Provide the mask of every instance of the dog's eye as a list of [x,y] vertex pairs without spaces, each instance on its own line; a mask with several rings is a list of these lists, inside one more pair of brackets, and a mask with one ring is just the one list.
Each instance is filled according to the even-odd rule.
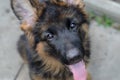
[[52,33],[46,33],[45,37],[46,37],[47,40],[51,40],[55,37],[54,36]]
[[77,24],[73,22],[70,24],[70,30],[71,30],[75,31],[77,28]]

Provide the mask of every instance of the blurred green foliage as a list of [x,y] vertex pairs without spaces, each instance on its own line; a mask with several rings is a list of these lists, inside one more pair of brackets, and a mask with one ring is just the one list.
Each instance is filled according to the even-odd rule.
[[95,15],[92,11],[90,14],[89,12],[89,16],[90,20],[94,20],[98,22],[99,25],[101,25],[101,24],[105,26],[106,27],[111,27],[113,25],[114,21],[112,19],[105,15],[101,16],[99,16]]

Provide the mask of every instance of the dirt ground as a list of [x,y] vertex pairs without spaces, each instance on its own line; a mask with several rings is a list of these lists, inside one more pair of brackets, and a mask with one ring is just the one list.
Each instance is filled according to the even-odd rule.
[[[95,23],[97,22],[92,22],[92,23],[90,26],[90,32],[91,50],[91,56],[90,63],[88,67],[88,69],[90,72],[92,76],[92,80],[120,80],[120,57],[120,31],[118,31],[112,28],[104,28],[104,27],[97,24]],[[19,73],[18,73],[20,70],[23,63],[17,52],[16,47],[16,43],[19,37],[22,33],[18,26],[19,26],[19,22],[13,14],[10,8],[10,0],[0,0],[0,80],[28,80],[30,79],[26,79],[26,73],[23,68],[22,78],[17,79],[16,77],[18,77]],[[21,77],[20,75],[19,77]]]

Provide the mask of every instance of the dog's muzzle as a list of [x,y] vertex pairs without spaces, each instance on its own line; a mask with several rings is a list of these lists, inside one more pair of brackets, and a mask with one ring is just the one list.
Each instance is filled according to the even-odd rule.
[[66,54],[66,58],[69,63],[69,64],[73,64],[79,62],[82,58],[82,54],[77,48],[73,48],[73,49],[68,50]]

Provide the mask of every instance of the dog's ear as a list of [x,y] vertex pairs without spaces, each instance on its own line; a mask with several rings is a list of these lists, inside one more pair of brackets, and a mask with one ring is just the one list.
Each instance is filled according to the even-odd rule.
[[28,0],[31,2],[32,6],[39,9],[44,7],[44,3],[47,1],[50,1],[48,0]]
[[51,1],[57,2],[61,4],[67,3],[65,4],[70,5],[78,6],[80,8],[84,8],[85,4],[84,4],[83,0],[53,0]]
[[21,26],[22,30],[27,30],[31,29],[34,25],[37,18],[36,11],[36,9],[32,7],[32,6],[29,0],[11,0],[11,5],[13,10],[15,14],[21,22]]

